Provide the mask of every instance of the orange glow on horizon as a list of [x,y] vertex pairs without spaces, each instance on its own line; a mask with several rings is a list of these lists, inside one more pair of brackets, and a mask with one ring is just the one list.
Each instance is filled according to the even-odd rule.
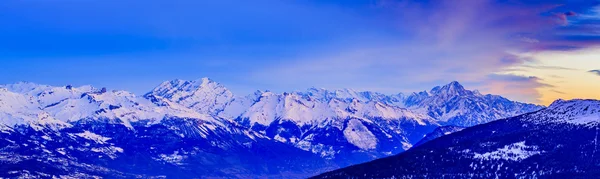
[[534,76],[540,78],[541,82],[548,85],[535,88],[540,95],[539,104],[544,105],[548,105],[558,99],[600,99],[600,76],[596,74],[589,72],[591,70],[600,69],[600,48],[592,48],[583,50],[571,51],[554,51],[520,54],[519,57],[531,59],[520,65],[512,68],[503,73],[527,76]]

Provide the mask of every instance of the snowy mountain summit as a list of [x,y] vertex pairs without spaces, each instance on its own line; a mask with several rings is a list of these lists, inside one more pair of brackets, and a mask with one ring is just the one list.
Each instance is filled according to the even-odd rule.
[[596,126],[600,123],[600,101],[596,100],[588,99],[583,99],[565,100],[559,99],[552,103],[549,107],[542,110],[536,113],[525,115],[525,119],[536,119],[532,122],[543,123],[566,123],[579,125]]
[[[516,102],[494,95],[483,95],[478,92],[467,90],[456,82],[418,93],[389,95],[370,91],[360,92],[349,89],[333,90],[314,88],[299,92],[274,93],[267,91],[258,91],[248,95],[235,95],[224,86],[207,78],[192,81],[174,80],[164,82],[143,96],[124,91],[110,90],[105,88],[39,85],[32,83],[19,83],[0,86],[0,145],[0,164],[17,168],[27,168],[1,177],[49,174],[39,168],[28,168],[27,161],[51,157],[77,167],[56,169],[64,174],[77,173],[111,177],[127,177],[142,173],[146,176],[157,176],[187,172],[191,178],[199,176],[188,170],[200,171],[201,176],[230,177],[274,176],[305,177],[330,169],[334,169],[400,153],[407,150],[436,128],[447,125],[471,126],[515,115],[540,110],[541,106]],[[149,166],[137,164],[138,159],[147,162]],[[56,165],[48,161],[37,164],[52,166]],[[106,171],[113,171],[121,174],[107,174]],[[65,148],[64,143],[68,143],[72,148]],[[194,166],[198,168],[187,168],[178,166]],[[234,175],[227,171],[239,171]],[[276,166],[291,166],[282,169]]]
[[147,98],[151,96],[159,96],[204,114],[215,114],[222,110],[231,100],[233,98],[233,94],[222,85],[213,81],[208,78],[203,78],[195,81],[173,80],[164,82],[146,95]]
[[404,105],[411,109],[425,113],[434,118],[439,122],[445,125],[461,126],[466,127],[489,122],[498,119],[505,118],[521,114],[538,110],[543,107],[540,106],[511,101],[501,96],[488,94],[484,95],[476,91],[467,90],[461,85],[455,81],[446,85],[435,87],[431,90],[411,94],[405,100]]

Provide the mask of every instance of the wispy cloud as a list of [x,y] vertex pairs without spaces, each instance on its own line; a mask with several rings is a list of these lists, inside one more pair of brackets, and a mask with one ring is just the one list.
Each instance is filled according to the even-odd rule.
[[504,74],[492,74],[487,76],[487,79],[483,86],[483,89],[491,93],[504,95],[508,96],[513,99],[518,100],[538,103],[541,102],[541,96],[537,89],[542,87],[551,88],[554,86],[543,82],[543,80],[538,77],[532,76],[527,76]]
[[560,94],[566,94],[566,93],[561,91],[555,90],[549,90],[552,92]]
[[576,69],[564,67],[556,66],[552,66],[536,65],[521,65],[520,67],[530,68],[533,69],[550,70],[572,70],[570,71],[576,70]]
[[[379,86],[385,86],[392,91],[385,92],[402,91],[434,85],[457,79],[473,88],[483,88],[485,92],[492,92],[527,101],[537,101],[540,95],[537,88],[551,86],[534,77],[502,77],[490,75],[521,64],[529,59],[519,58],[512,54],[533,51],[582,49],[600,44],[600,39],[587,38],[589,22],[580,21],[592,6],[587,2],[569,3],[560,0],[525,2],[478,0],[452,1],[379,1],[376,7],[378,12],[388,15],[387,22],[392,23],[400,38],[392,36],[385,39],[368,39],[352,40],[344,47],[329,48],[323,52],[300,55],[294,60],[269,65],[269,69],[254,72],[256,79],[281,82],[291,85],[314,82],[318,86],[328,87],[345,85],[352,87],[371,89]],[[531,65],[524,67],[545,70],[574,70],[558,66],[537,66]],[[582,35],[587,37],[575,38]]]
[[568,11],[570,12],[561,13],[557,13],[556,16],[559,20],[561,24],[566,25],[570,24],[569,23],[568,18],[572,16],[576,16],[578,14],[572,11]]

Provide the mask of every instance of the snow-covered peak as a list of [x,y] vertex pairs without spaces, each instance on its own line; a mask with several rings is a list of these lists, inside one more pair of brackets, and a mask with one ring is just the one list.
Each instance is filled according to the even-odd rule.
[[600,113],[600,100],[586,99],[582,99],[564,100],[560,99],[555,101],[545,110],[549,110],[562,113],[570,113],[574,115],[586,115]]
[[600,123],[600,100],[585,99],[581,99],[565,100],[559,99],[554,102],[547,108],[533,114],[531,115],[536,116],[537,122],[549,121],[552,122],[566,122],[576,124],[595,124]]
[[183,80],[177,79],[169,81],[166,81],[162,83],[151,92],[156,95],[160,95],[166,97],[170,97],[177,94],[175,93],[179,91],[194,92],[202,89],[211,88],[225,88],[221,85],[213,81],[208,78],[203,78],[196,80]]
[[277,94],[273,92],[269,91],[266,91],[260,94],[262,95],[259,96],[263,97],[276,96]]
[[119,91],[115,90],[111,91],[105,91],[85,93],[77,98],[70,98],[50,107],[44,109],[60,120],[69,122],[87,118],[99,118],[116,120],[130,128],[132,122],[143,120],[149,120],[152,122],[158,122],[165,118],[172,116],[184,118],[191,118],[207,120],[214,122],[212,118],[206,115],[201,114],[188,108],[183,107],[178,104],[163,101],[165,105],[158,105],[147,99],[139,97],[132,93],[125,91]]
[[38,130],[45,128],[51,128],[55,129],[62,128],[69,126],[69,124],[63,122],[56,119],[50,115],[46,112],[40,109],[39,104],[36,103],[34,98],[30,97],[26,95],[10,91],[5,88],[0,88],[0,126],[4,126],[8,127],[18,125],[28,124],[35,129]]
[[558,99],[554,101],[547,107],[550,108],[556,108],[563,105],[567,103],[574,103],[579,101],[581,99],[566,100],[562,99]]
[[183,105],[196,110],[201,113],[216,114],[223,110],[228,103],[234,98],[233,93],[222,85],[207,78],[200,78],[202,79],[192,81],[176,80],[168,81],[164,82],[146,95],[147,98],[151,98],[151,96],[158,96]]
[[9,91],[22,94],[33,94],[38,93],[49,88],[51,88],[51,86],[46,85],[42,85],[30,82],[19,82],[12,84],[0,85],[0,87],[5,88]]
[[[338,124],[337,120],[341,120],[354,117],[359,118],[406,119],[411,119],[420,124],[429,123],[434,120],[427,115],[415,113],[409,110],[388,104],[392,100],[381,98],[372,100],[346,96],[336,97],[336,91],[329,91],[325,93],[330,96],[321,98],[309,93],[286,93],[278,94],[271,92],[262,93],[261,96],[250,102],[242,100],[234,100],[233,104],[242,103],[246,105],[236,105],[235,109],[240,109],[240,106],[247,106],[246,110],[226,110],[220,115],[229,117],[233,116],[238,117],[230,111],[241,112],[238,118],[245,120],[241,122],[251,125],[257,125],[268,126],[275,121],[282,120],[291,121],[299,126],[329,124]],[[342,126],[333,126],[337,128]]]
[[323,102],[327,102],[334,99],[349,102],[356,100],[364,103],[372,101],[385,103],[385,104],[402,107],[404,106],[405,95],[401,93],[390,95],[369,91],[357,91],[353,89],[346,88],[337,90],[329,90],[322,88],[316,88],[312,87],[314,88],[310,88],[305,92],[295,92],[295,94],[308,98],[321,101]]
[[356,91],[352,89],[346,88],[345,88],[340,90],[336,90],[333,92],[335,95],[335,97],[345,99],[358,99],[364,101],[368,99],[363,95]]
[[446,85],[439,87],[441,86],[434,87],[430,92],[431,94],[436,95],[452,96],[465,95],[469,95],[476,94],[471,91],[466,90],[460,83],[456,81],[452,81],[452,82]]
[[103,89],[97,89],[92,87],[88,85],[79,87],[73,87],[72,85],[68,85],[59,87],[39,84],[28,82],[19,82],[19,83],[4,85],[0,86],[1,87],[5,88],[9,91],[27,96],[40,105],[39,108],[45,108],[56,104],[64,100],[71,98],[75,98],[80,96],[85,93],[94,92],[99,92]]
[[423,112],[429,115],[439,121],[448,125],[464,126],[466,127],[484,123],[494,120],[504,118],[535,111],[541,109],[541,106],[511,101],[503,97],[495,95],[482,95],[477,91],[466,90],[460,83],[454,81],[446,85],[435,87],[428,92],[426,91],[415,93],[405,98],[405,105],[411,109]]
[[335,90],[329,90],[322,88],[316,88],[312,87],[314,88],[310,88],[305,92],[295,92],[296,94],[305,96],[309,97],[323,101],[327,101],[335,98],[339,99],[346,100],[358,99],[362,101],[368,101],[369,99],[360,92],[358,92],[352,89],[347,88]]
[[67,85],[60,87],[40,84],[29,82],[20,82],[12,84],[0,85],[0,88],[5,88],[9,91],[13,92],[27,95],[36,96],[43,92],[50,93],[54,93],[51,91],[66,90],[71,90],[85,92],[96,90],[98,90],[89,85],[82,86],[78,87],[74,87],[71,85]]
[[22,124],[33,120],[37,118],[37,113],[41,112],[36,104],[29,98],[23,94],[17,93],[10,91],[6,88],[0,88],[0,123],[10,126],[17,124]]

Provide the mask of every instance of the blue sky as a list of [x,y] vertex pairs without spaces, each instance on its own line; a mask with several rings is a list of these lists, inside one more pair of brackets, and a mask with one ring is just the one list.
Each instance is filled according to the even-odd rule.
[[[521,66],[532,61],[538,61],[527,66],[541,66],[543,61],[530,53],[554,51],[562,52],[582,50],[592,54],[598,42],[598,2],[587,0],[516,1],[512,0],[418,1],[369,0],[361,1],[199,1],[185,0],[174,2],[152,0],[146,1],[87,1],[58,0],[54,1],[6,1],[0,5],[0,84],[24,81],[55,85],[91,85],[132,91],[139,94],[147,92],[162,81],[174,79],[194,79],[209,77],[242,95],[258,89],[267,89],[279,92],[305,89],[311,87],[350,88],[388,93],[424,90],[456,79],[470,88],[476,88],[485,92],[500,93],[519,100],[537,102],[542,95],[539,89],[554,86],[544,75],[525,73],[508,73],[507,69]],[[600,67],[590,62],[590,69],[577,69],[589,74],[590,80],[595,80],[589,71]],[[500,90],[508,87],[516,89],[511,91]],[[530,54],[526,60],[523,54]]]

